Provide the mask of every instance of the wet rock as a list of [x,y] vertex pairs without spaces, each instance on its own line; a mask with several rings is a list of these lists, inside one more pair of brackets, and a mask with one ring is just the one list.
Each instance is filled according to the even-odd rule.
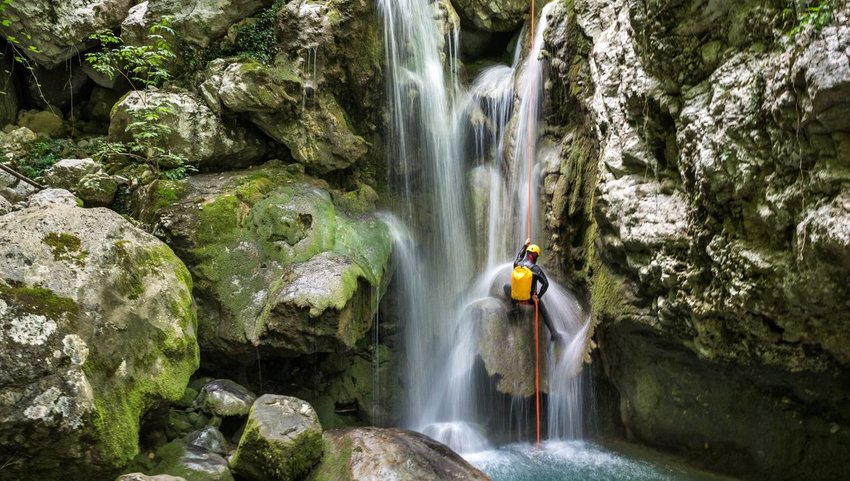
[[46,208],[52,206],[66,206],[75,207],[79,204],[77,198],[70,192],[64,189],[57,189],[49,188],[40,191],[34,194],[29,198],[27,206],[31,208]]
[[320,464],[308,479],[315,481],[323,479],[342,479],[356,481],[363,481],[375,479],[393,479],[402,481],[473,480],[484,481],[490,479],[447,447],[419,433],[396,428],[387,429],[371,428],[353,428],[327,431],[323,436],[325,447],[325,453]]
[[52,480],[104,476],[125,465],[138,451],[139,421],[147,406],[181,397],[190,374],[198,367],[198,349],[195,337],[196,318],[189,273],[169,248],[152,236],[136,228],[119,215],[104,209],[85,209],[53,204],[17,211],[0,218],[0,363],[0,451],[17,453],[23,463],[4,468],[4,475]]
[[150,471],[154,474],[161,474],[175,476],[183,478],[187,481],[233,481],[233,476],[225,459],[218,454],[193,446],[187,446],[182,440],[176,440],[158,449],[154,459],[155,467]]
[[526,19],[529,3],[519,0],[455,0],[454,3],[463,20],[472,24],[478,30],[493,32],[504,32],[518,29]]
[[[94,43],[87,38],[100,29],[115,29],[126,16],[133,2],[132,0],[82,0],[74,2],[55,2],[51,0],[36,0],[23,2],[10,2],[3,14],[9,20],[9,25],[2,28],[3,32],[19,39],[22,45],[21,52],[48,68],[58,67],[67,60],[78,55]],[[30,49],[31,45],[38,50]]]
[[134,91],[127,95],[114,107],[109,130],[111,139],[129,141],[129,135],[125,130],[131,119],[130,112],[142,108],[146,105],[172,105],[173,113],[162,117],[159,121],[172,130],[161,146],[176,154],[185,156],[191,164],[203,169],[244,167],[261,159],[266,151],[265,141],[251,131],[236,127],[213,113],[205,103],[193,94],[183,91],[168,92],[164,91]]
[[257,481],[273,480],[285,481],[304,478],[320,460],[323,452],[322,429],[315,411],[308,403],[293,397],[270,395],[263,395],[254,403],[244,432],[231,462],[234,471],[240,476]]
[[247,389],[229,380],[219,379],[221,380],[215,380],[207,384],[201,389],[198,397],[195,402],[198,407],[206,412],[219,416],[246,416],[257,397]]
[[349,351],[367,334],[377,305],[374,300],[387,286],[391,243],[386,226],[371,215],[350,216],[334,205],[329,186],[292,168],[264,167],[253,171],[200,175],[178,182],[160,182],[153,187],[144,219],[162,233],[192,265],[199,302],[204,315],[200,331],[204,348],[231,361],[254,362],[259,347],[264,356],[287,356],[321,352]]
[[187,436],[186,443],[189,447],[193,447],[202,449],[212,453],[218,454],[224,456],[227,452],[227,448],[228,444],[222,433],[216,428],[212,426],[206,426],[201,430],[191,433]]

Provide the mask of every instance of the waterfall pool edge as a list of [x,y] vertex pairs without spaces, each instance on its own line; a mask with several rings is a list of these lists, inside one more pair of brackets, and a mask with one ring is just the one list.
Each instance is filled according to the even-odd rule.
[[462,455],[466,460],[489,476],[494,481],[606,481],[610,480],[627,481],[731,481],[735,479],[705,472],[689,466],[677,458],[640,446],[619,442],[605,443],[583,440],[557,441],[542,442],[539,449],[532,444],[526,443],[509,444],[496,449]]

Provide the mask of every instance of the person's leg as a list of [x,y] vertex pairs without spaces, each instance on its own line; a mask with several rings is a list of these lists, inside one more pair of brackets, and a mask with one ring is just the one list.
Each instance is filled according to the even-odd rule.
[[550,333],[551,340],[555,341],[561,339],[561,335],[554,327],[552,323],[551,318],[545,304],[542,300],[538,300],[538,305],[540,316],[548,329]]
[[511,285],[507,283],[504,287],[505,296],[509,301],[511,306],[509,311],[509,315],[512,319],[516,317],[519,312],[519,309],[517,305],[516,301],[513,300],[511,293]]

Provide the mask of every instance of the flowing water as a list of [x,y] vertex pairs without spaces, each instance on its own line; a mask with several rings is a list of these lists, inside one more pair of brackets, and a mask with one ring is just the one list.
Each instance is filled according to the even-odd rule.
[[[544,9],[532,42],[519,43],[514,63],[485,70],[467,91],[463,91],[457,77],[458,30],[439,22],[438,3],[425,0],[379,0],[379,8],[383,17],[387,57],[387,98],[392,116],[387,152],[393,201],[392,214],[384,217],[394,237],[397,268],[394,295],[398,298],[404,326],[407,388],[405,425],[443,442],[462,454],[492,450],[490,439],[527,440],[533,417],[533,395],[509,398],[503,432],[489,419],[493,405],[506,402],[482,373],[480,357],[483,306],[497,306],[497,314],[484,322],[504,322],[508,305],[500,287],[509,280],[510,262],[530,230],[532,239],[542,239],[538,193],[539,181],[534,153],[537,147],[543,91],[543,63],[540,58],[548,6]],[[570,439],[581,436],[582,414],[581,371],[588,320],[571,293],[553,282],[544,300],[564,343],[550,343],[546,329],[541,327],[541,361],[547,410],[545,438]],[[533,343],[522,347],[534,351]]]

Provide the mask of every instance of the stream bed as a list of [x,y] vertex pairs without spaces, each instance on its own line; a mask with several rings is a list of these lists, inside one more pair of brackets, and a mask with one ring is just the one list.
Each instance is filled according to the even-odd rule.
[[493,450],[464,455],[465,459],[488,475],[494,481],[695,481],[731,481],[731,479],[702,472],[686,466],[672,457],[631,445],[615,444],[606,446],[586,441],[546,441],[537,449],[531,444],[512,444]]

